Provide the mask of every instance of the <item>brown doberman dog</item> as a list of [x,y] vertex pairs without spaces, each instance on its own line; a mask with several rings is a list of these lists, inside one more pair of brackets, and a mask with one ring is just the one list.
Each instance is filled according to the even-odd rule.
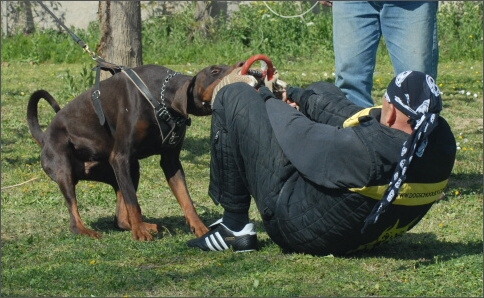
[[[85,227],[78,212],[75,186],[81,180],[97,181],[107,183],[114,188],[117,198],[115,223],[120,229],[131,230],[133,238],[141,241],[154,239],[152,234],[157,232],[157,225],[143,222],[141,212],[136,193],[140,177],[138,160],[157,154],[161,155],[160,165],[171,189],[183,211],[187,222],[192,232],[198,237],[204,235],[208,230],[199,217],[194,207],[186,185],[185,176],[179,157],[186,129],[185,123],[189,115],[202,116],[211,114],[210,102],[214,88],[222,78],[236,68],[242,66],[242,61],[232,66],[218,65],[205,68],[194,76],[183,75],[161,66],[149,65],[132,68],[153,95],[161,95],[163,105],[172,119],[182,123],[175,133],[164,134],[151,104],[124,72],[120,72],[99,83],[101,105],[106,124],[102,126],[91,97],[94,88],[83,93],[71,101],[61,110],[55,99],[46,91],[40,89],[32,94],[28,103],[27,116],[30,132],[41,148],[41,163],[44,170],[51,179],[57,183],[65,199],[70,216],[70,229],[72,233],[87,235],[93,238],[100,238],[101,234]],[[38,102],[43,98],[48,102],[56,113],[44,133],[40,127],[38,117]]]

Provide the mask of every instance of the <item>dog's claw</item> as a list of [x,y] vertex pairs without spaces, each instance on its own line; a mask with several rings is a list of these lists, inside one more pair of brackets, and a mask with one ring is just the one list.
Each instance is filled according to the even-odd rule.
[[88,235],[90,236],[90,237],[94,239],[101,239],[102,237],[100,233],[92,231],[94,232]]
[[143,241],[149,241],[153,240],[153,236],[149,233],[135,233],[135,231],[132,231],[132,236],[134,240]]
[[155,224],[154,224],[143,222],[143,224],[145,228],[146,229],[151,233],[156,233],[154,234],[158,233],[158,226]]
[[134,240],[143,241],[152,241],[153,239],[153,234],[154,234],[158,233],[158,229],[156,224],[147,223],[142,221],[141,225],[140,225],[136,227],[132,227],[132,236]]
[[71,228],[71,232],[75,234],[84,235],[86,235],[94,239],[101,239],[101,235],[100,233],[90,229],[88,229],[84,227],[73,227],[75,228]]

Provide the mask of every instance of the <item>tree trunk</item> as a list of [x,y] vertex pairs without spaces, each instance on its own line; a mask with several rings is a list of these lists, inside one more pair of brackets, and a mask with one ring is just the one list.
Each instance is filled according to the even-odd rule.
[[[212,5],[211,1],[195,1],[196,5],[195,7],[194,18],[196,22],[196,28],[194,28],[202,37],[206,37],[210,18],[210,13]],[[193,36],[196,32],[192,32]]]
[[25,23],[24,34],[30,34],[34,32],[35,32],[34,20],[33,19],[32,6],[31,1],[25,1]]
[[33,33],[35,30],[33,18],[32,8],[31,1],[27,1],[9,2],[3,1],[6,6],[7,4],[6,10],[12,13],[10,17],[13,19],[13,33],[22,33],[27,35]]
[[[101,40],[96,50],[97,54],[108,62],[129,67],[133,67],[142,65],[141,23],[141,10],[139,1],[99,1],[98,13],[100,24]],[[109,72],[104,72],[100,75],[102,79],[110,77]]]

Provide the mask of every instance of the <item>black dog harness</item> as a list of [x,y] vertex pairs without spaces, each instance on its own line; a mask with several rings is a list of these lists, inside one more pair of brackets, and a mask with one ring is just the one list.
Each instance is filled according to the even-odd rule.
[[[179,143],[187,126],[191,126],[191,119],[178,115],[172,115],[166,106],[164,100],[164,94],[166,86],[170,79],[179,74],[180,73],[176,72],[169,74],[162,85],[160,97],[161,97],[161,101],[157,101],[153,96],[146,85],[133,69],[124,67],[102,61],[103,62],[98,61],[98,65],[92,70],[96,70],[95,88],[91,95],[93,106],[96,113],[102,126],[105,126],[107,122],[103,112],[100,100],[101,91],[100,93],[99,82],[100,70],[107,70],[113,75],[119,72],[123,72],[133,83],[148,101],[153,108],[162,139],[162,144],[165,145],[175,146]],[[114,132],[113,128],[108,124],[110,132]]]
[[178,115],[172,115],[166,106],[164,100],[164,93],[169,80],[180,73],[176,72],[169,74],[162,85],[160,97],[161,101],[160,102],[155,99],[148,88],[135,71],[129,68],[125,68],[121,70],[134,84],[143,95],[146,98],[153,108],[162,139],[162,144],[173,146],[177,145],[181,140],[186,127],[191,125],[191,119]]

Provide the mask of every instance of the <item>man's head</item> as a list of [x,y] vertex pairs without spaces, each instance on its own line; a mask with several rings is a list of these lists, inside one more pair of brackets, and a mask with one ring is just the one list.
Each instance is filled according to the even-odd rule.
[[422,157],[428,142],[428,137],[438,124],[438,116],[442,108],[442,101],[440,96],[440,92],[433,78],[420,72],[414,71],[406,71],[401,73],[391,81],[384,96],[381,117],[381,123],[388,126],[408,132],[410,134],[407,140],[403,144],[400,154],[400,161],[396,164],[396,168],[391,178],[389,185],[384,194],[382,199],[377,203],[369,216],[365,219],[365,228],[367,224],[376,222],[380,216],[397,197],[400,189],[406,178],[407,170],[414,157]]
[[441,92],[432,77],[421,72],[415,71],[405,71],[396,76],[389,84],[386,92],[383,97],[383,106],[381,123],[391,127],[411,133],[423,116],[430,114],[438,114],[442,108]]

